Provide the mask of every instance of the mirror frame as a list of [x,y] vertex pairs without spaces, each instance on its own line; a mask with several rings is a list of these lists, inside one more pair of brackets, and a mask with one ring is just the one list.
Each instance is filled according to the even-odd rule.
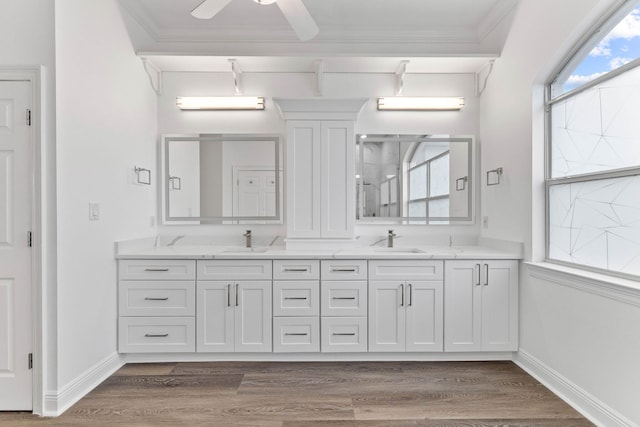
[[281,172],[275,174],[275,184],[277,191],[275,191],[275,215],[271,216],[217,216],[179,217],[171,216],[169,202],[170,182],[169,163],[170,159],[169,148],[169,142],[184,141],[238,142],[247,141],[255,142],[257,141],[274,142],[274,170],[280,172],[280,152],[281,136],[274,134],[169,134],[161,136],[160,160],[161,164],[159,205],[163,224],[178,225],[185,225],[233,223],[240,223],[237,221],[256,221],[277,224],[282,222],[281,196],[282,190]]
[[[382,223],[393,224],[443,226],[471,224],[475,224],[477,179],[476,178],[476,150],[475,137],[471,135],[457,135],[443,136],[424,134],[388,134],[389,140],[393,141],[414,142],[432,141],[437,142],[468,142],[470,148],[468,153],[469,171],[466,184],[469,190],[468,199],[469,207],[467,216],[461,217],[410,217],[406,216],[388,217],[363,217],[359,215],[363,210],[364,203],[363,196],[363,187],[359,179],[356,179],[356,192],[357,196],[356,217],[356,221],[360,224],[378,224]],[[356,172],[360,177],[364,176],[363,170],[364,164],[364,150],[360,149],[357,157]],[[356,147],[367,142],[365,138],[360,138],[364,135],[388,135],[384,134],[360,133],[356,135]],[[448,221],[448,224],[433,224],[429,221]]]

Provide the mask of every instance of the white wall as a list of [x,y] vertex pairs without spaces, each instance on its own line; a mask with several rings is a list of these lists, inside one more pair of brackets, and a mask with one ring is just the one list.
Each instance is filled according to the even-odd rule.
[[[46,343],[43,349],[35,348],[36,356],[44,359],[44,379],[42,387],[47,388],[56,387],[55,315],[56,311],[56,260],[55,243],[56,229],[55,208],[56,204],[55,195],[55,63],[54,42],[54,3],[49,0],[0,0],[0,67],[29,66],[43,66],[43,85],[42,89],[43,105],[42,117],[35,117],[36,122],[42,125],[42,133],[36,167],[40,174],[41,193],[39,202],[42,210],[40,224],[42,235],[36,237],[36,243],[40,242],[40,247],[36,248],[40,253],[43,260],[42,281],[43,314],[48,329],[44,332],[53,339]],[[34,402],[34,407],[37,411],[43,404],[43,400]]]
[[[489,228],[481,230],[484,237],[524,241],[527,260],[540,261],[544,258],[544,159],[543,86],[553,69],[576,41],[615,1],[611,0],[522,0],[502,55],[496,62],[480,105],[480,136],[483,143],[481,172],[500,166],[504,167],[503,184],[491,187],[482,186],[482,214],[489,217]],[[550,375],[558,389],[579,403],[604,425],[612,425],[625,417],[640,424],[640,409],[637,404],[640,371],[636,365],[640,346],[637,337],[637,326],[640,319],[640,306],[637,302],[637,293],[629,292],[628,299],[615,292],[591,291],[584,281],[552,272],[543,277],[527,266],[520,271],[520,361],[526,366]]]
[[[273,97],[314,98],[315,77],[314,73],[243,73],[245,95],[261,95],[266,97],[266,107],[264,111],[246,112],[227,112],[181,111],[176,107],[175,98],[179,96],[234,96],[232,73],[201,73],[165,72],[163,82],[163,94],[159,98],[159,133],[272,133],[286,135],[286,126],[272,101]],[[379,112],[376,108],[376,97],[395,95],[395,74],[368,74],[326,73],[324,83],[324,98],[370,98],[370,102],[364,107],[356,124],[356,133],[423,133],[473,135],[478,134],[478,111],[479,101],[475,95],[474,76],[470,74],[410,74],[406,76],[403,94],[407,96],[465,96],[465,108],[458,112]],[[406,229],[406,234],[460,234],[466,236],[477,236],[478,226],[459,226],[428,227],[414,226],[393,226],[398,229]],[[240,235],[244,230],[242,226],[216,226],[188,227],[162,226],[159,231],[164,234],[229,233]],[[386,234],[389,225],[356,226],[356,234]],[[285,234],[284,226],[265,226],[260,226],[258,233]]]
[[[57,0],[55,4],[56,88],[57,135],[58,257],[58,393],[63,395],[74,387],[74,383],[116,354],[117,311],[116,296],[116,264],[114,258],[114,241],[152,235],[156,229],[150,225],[150,217],[155,215],[157,181],[149,186],[134,183],[133,166],[149,167],[157,178],[156,154],[157,101],[141,62],[134,54],[115,0]],[[100,206],[100,221],[88,221],[88,202],[97,202]]]

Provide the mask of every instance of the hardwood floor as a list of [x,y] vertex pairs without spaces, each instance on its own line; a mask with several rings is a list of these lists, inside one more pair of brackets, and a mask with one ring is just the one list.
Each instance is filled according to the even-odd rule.
[[222,426],[228,425],[294,427],[337,426],[343,427],[362,426],[524,426],[572,427],[593,426],[590,422],[511,362],[396,362],[264,363],[218,362],[212,363],[131,364],[125,366],[58,418],[44,418],[22,413],[0,413],[1,426]]

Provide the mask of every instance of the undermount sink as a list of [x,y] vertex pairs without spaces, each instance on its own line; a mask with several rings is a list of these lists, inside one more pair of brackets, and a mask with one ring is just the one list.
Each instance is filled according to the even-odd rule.
[[380,248],[374,249],[374,252],[382,252],[401,253],[423,253],[423,251],[419,249],[413,248],[390,248],[386,247],[388,248]]
[[267,248],[256,248],[254,247],[250,248],[244,247],[241,247],[237,248],[227,249],[221,252],[227,254],[246,253],[264,253],[269,249]]

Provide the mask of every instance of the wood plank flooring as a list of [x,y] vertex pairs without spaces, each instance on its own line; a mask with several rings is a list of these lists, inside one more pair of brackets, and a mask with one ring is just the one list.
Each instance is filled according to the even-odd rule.
[[43,418],[23,413],[0,413],[0,426],[12,426],[254,426],[297,427],[334,426],[344,427],[363,426],[430,426],[434,427],[473,426],[509,426],[580,427],[593,425],[542,385],[511,362],[330,362],[324,363],[254,362],[131,364],[125,366],[58,418]]

